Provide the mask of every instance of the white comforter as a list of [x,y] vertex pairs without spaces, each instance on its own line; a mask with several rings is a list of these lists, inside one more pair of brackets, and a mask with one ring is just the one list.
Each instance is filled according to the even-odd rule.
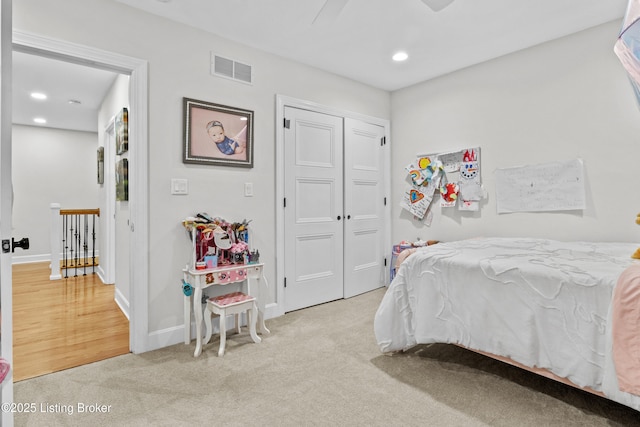
[[[611,344],[607,325],[613,290],[620,273],[634,262],[629,256],[637,249],[638,244],[614,243],[559,242],[550,240],[520,238],[516,239],[487,238],[436,244],[417,251],[404,262],[386,293],[375,316],[374,327],[378,345],[383,352],[404,350],[420,343],[452,343],[510,358],[529,367],[544,368],[579,385],[602,391],[606,367],[611,368]],[[632,396],[632,406],[639,408],[637,398]],[[611,383],[615,386],[615,371]]]

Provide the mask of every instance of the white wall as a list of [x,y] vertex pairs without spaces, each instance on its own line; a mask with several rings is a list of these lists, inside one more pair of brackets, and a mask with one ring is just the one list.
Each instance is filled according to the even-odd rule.
[[[147,60],[149,64],[149,193],[150,212],[148,224],[135,226],[148,226],[150,236],[149,330],[168,345],[182,340],[183,310],[180,282],[182,269],[189,259],[189,241],[179,221],[202,210],[231,220],[252,219],[254,244],[260,251],[272,292],[271,299],[275,300],[275,94],[281,94],[375,117],[390,119],[390,94],[386,92],[237,44],[204,32],[138,11],[110,0],[66,0],[62,3],[43,0],[21,0],[13,5],[14,29],[64,40]],[[255,160],[253,169],[187,165],[182,163],[183,96],[255,111]],[[210,51],[253,66],[255,78],[252,86],[209,75]],[[170,195],[170,178],[185,178],[189,180],[189,196]],[[253,182],[255,197],[243,197],[244,182]]]
[[[617,241],[640,241],[640,230],[634,221],[640,209],[640,194],[637,190],[638,140],[640,133],[640,114],[625,72],[612,51],[620,26],[620,22],[615,21],[571,36],[522,51],[392,93],[392,155],[393,241],[423,239],[453,240],[479,236],[526,236],[576,240]],[[479,213],[464,213],[436,208],[432,225],[428,227],[400,208],[399,203],[407,182],[404,168],[418,153],[446,151],[481,146],[482,179],[489,196]],[[582,157],[585,166],[587,199],[587,209],[581,212],[497,214],[494,173],[497,168],[568,160]]]
[[14,262],[49,261],[51,252],[50,243],[51,216],[50,203],[60,203],[62,209],[99,208],[96,160],[98,138],[96,133],[71,131],[31,126],[13,125],[12,130],[13,149],[12,158],[14,196],[13,213],[13,237],[17,240],[23,237],[30,237],[30,249],[26,251],[17,248],[14,254]]
[[[128,158],[128,151],[118,156],[116,152],[113,124],[115,116],[125,108],[129,108],[129,75],[119,75],[107,93],[99,110],[98,116],[99,142],[100,146],[105,147],[105,181],[100,187],[100,201],[101,211],[112,218],[103,217],[101,233],[105,238],[101,239],[102,266],[109,270],[111,262],[116,265],[112,279],[116,289],[116,300],[127,317],[129,317],[130,288],[129,279],[129,201],[115,201],[115,163],[122,158]],[[115,220],[112,231],[108,229],[109,220]],[[113,233],[113,240],[106,237],[109,232]],[[109,252],[111,259],[105,260],[106,252]],[[107,271],[103,271],[104,276],[110,276]]]

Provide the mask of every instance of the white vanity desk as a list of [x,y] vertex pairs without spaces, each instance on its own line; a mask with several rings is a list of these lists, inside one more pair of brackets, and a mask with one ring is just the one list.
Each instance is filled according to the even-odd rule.
[[210,269],[198,270],[186,267],[183,271],[184,281],[193,287],[193,296],[184,295],[184,310],[185,344],[191,344],[191,308],[193,307],[196,331],[196,347],[194,353],[194,357],[200,356],[202,350],[203,330],[203,310],[201,302],[204,289],[210,286],[223,286],[233,283],[239,283],[244,282],[243,287],[246,285],[244,292],[256,298],[258,310],[257,323],[257,331],[263,334],[267,334],[271,332],[265,327],[264,318],[265,301],[268,293],[268,284],[263,271],[264,263],[257,263],[253,264],[232,264]]

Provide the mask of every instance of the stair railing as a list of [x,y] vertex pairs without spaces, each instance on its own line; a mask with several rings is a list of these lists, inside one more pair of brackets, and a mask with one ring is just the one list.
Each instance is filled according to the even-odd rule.
[[96,255],[97,219],[100,215],[100,209],[61,209],[59,204],[51,203],[52,216],[51,239],[51,271],[50,280],[62,279],[62,272],[67,279],[70,273],[75,277],[81,274],[86,277],[88,271],[94,275],[98,259]]

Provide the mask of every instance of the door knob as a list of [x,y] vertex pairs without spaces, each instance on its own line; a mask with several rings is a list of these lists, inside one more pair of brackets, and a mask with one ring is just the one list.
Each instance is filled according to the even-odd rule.
[[29,238],[22,238],[21,240],[17,241],[15,241],[12,237],[12,252],[14,252],[16,247],[20,247],[24,250],[28,250],[29,248]]
[[339,216],[338,215],[337,220],[341,220],[341,216]]

